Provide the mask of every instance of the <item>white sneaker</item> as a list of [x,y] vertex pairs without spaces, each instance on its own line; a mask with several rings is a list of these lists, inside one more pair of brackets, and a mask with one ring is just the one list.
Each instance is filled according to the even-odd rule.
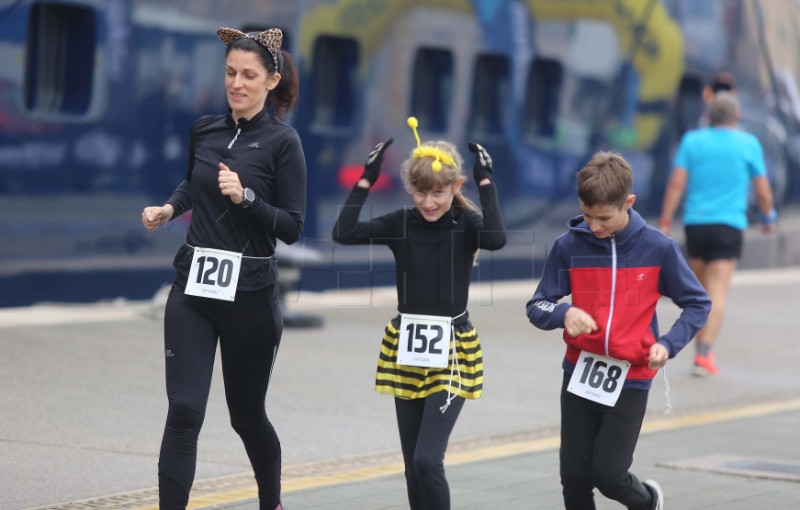
[[648,486],[656,499],[656,503],[653,509],[656,510],[664,510],[664,497],[663,492],[659,484],[655,481],[651,479],[643,481],[644,485]]

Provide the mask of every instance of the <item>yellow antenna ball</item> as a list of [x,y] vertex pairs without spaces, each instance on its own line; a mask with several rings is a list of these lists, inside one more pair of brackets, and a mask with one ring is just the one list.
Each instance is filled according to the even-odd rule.
[[442,168],[442,165],[440,161],[436,160],[434,162],[433,160],[431,167],[434,172],[440,172]]
[[407,119],[407,123],[410,128],[412,129],[417,143],[417,144],[418,149],[421,145],[421,143],[417,130],[418,124],[418,120],[414,117],[412,116]]

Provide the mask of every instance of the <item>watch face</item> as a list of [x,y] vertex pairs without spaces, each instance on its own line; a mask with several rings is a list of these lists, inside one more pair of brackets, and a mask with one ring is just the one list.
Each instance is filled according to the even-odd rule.
[[249,203],[252,203],[255,199],[255,195],[253,190],[249,188],[245,188],[244,193],[244,200]]

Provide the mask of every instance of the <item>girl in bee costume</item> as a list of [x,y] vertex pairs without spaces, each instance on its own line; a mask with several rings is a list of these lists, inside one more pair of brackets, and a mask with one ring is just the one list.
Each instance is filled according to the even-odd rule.
[[483,387],[483,363],[480,341],[466,310],[471,275],[478,249],[498,250],[504,246],[506,238],[492,175],[492,161],[485,148],[470,142],[469,149],[477,155],[472,172],[478,187],[483,216],[462,193],[462,159],[453,145],[445,141],[420,143],[414,117],[408,120],[418,144],[401,167],[402,180],[416,207],[412,209],[402,208],[369,221],[359,222],[359,214],[371,187],[378,180],[384,152],[393,139],[378,144],[368,157],[363,174],[351,192],[333,230],[334,241],[344,244],[385,244],[395,257],[399,314],[386,326],[379,356],[375,390],[394,396],[411,510],[444,510],[450,508],[450,495],[443,464],[447,443],[465,399],[480,398]]

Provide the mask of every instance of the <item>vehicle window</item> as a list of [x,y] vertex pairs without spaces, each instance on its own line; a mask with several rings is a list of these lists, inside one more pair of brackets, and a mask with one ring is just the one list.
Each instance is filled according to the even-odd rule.
[[91,103],[95,61],[97,23],[94,11],[88,8],[62,4],[38,3],[32,7],[29,21],[26,58],[25,104],[29,111],[47,114],[83,115],[87,113]]
[[553,59],[535,58],[529,67],[526,82],[526,89],[522,118],[522,132],[526,139],[539,139],[544,138],[551,139],[555,137],[564,72],[561,63]]
[[476,136],[484,137],[488,135],[501,135],[505,130],[511,97],[510,68],[509,60],[506,56],[484,54],[476,57],[474,66],[472,88],[472,109],[470,113],[469,131]]
[[420,123],[420,128],[427,131],[442,132],[448,130],[448,121],[453,85],[453,53],[447,50],[434,48],[420,48],[415,56],[412,80],[412,93],[410,115],[417,117]]
[[314,105],[314,126],[320,128],[351,128],[356,117],[357,79],[359,56],[359,45],[355,39],[329,36],[321,36],[316,41],[314,47],[312,81]]

